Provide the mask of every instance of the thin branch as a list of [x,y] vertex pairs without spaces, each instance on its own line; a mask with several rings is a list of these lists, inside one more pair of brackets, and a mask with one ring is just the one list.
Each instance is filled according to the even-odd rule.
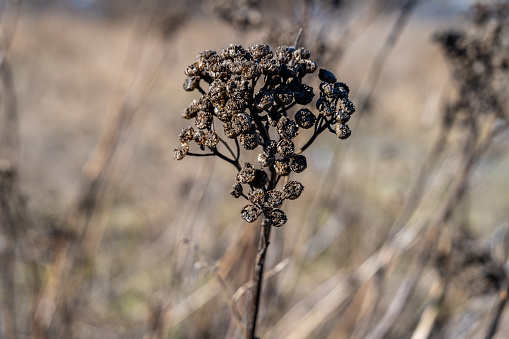
[[330,125],[331,124],[327,123],[318,128],[308,141],[297,151],[296,150],[295,154],[300,154],[306,150],[322,132],[326,130]]
[[187,156],[190,156],[203,157],[208,156],[214,156],[217,154],[213,153],[197,153],[189,152],[188,151]]
[[283,106],[280,111],[277,111],[276,114],[282,114],[286,112],[291,108],[295,106],[298,103],[295,101],[293,102],[287,106]]
[[[238,156],[237,158],[234,152],[233,152],[228,143],[221,138],[219,136],[219,141],[224,145],[235,160],[238,160]],[[238,144],[237,138],[235,138],[235,139]]]
[[216,147],[211,150],[215,153],[213,154],[233,165],[236,169],[240,171],[242,167],[240,165],[238,161],[234,159],[231,159],[227,157],[218,151]]
[[297,48],[299,43],[302,36],[303,30],[303,28],[300,28],[295,41],[293,45],[293,47],[296,49]]
[[235,160],[238,162],[240,158],[240,151],[241,149],[239,143],[238,138],[235,138],[236,152]]
[[[278,273],[288,266],[289,262],[290,262],[290,258],[286,258],[279,263],[270,270],[263,274],[263,280],[266,280],[270,278]],[[254,287],[255,283],[252,279],[243,285],[239,288],[237,290],[233,295],[232,298],[233,303],[237,303],[244,293],[253,287]]]
[[198,85],[197,88],[199,92],[203,95],[207,94],[206,93],[201,87],[202,86]]
[[387,60],[390,53],[401,35],[409,20],[412,13],[419,1],[420,0],[407,0],[402,6],[401,11],[390,33],[386,39],[382,47],[378,52],[370,69],[366,81],[363,83],[356,99],[357,110],[361,112],[365,109],[366,105],[369,101],[380,76],[382,70]]
[[245,337],[247,332],[245,327],[242,323],[242,317],[231,297],[232,294],[229,287],[225,281],[211,263],[205,256],[201,251],[196,243],[192,240],[187,237],[183,239],[183,243],[191,247],[198,256],[200,260],[208,269],[214,276],[220,285],[224,293],[227,297],[227,300],[237,325]]
[[256,339],[255,332],[256,334],[256,328],[261,298],[264,266],[268,247],[270,243],[270,234],[272,225],[268,218],[264,215],[263,219],[260,226],[260,234],[258,251],[254,274],[254,279],[255,287],[250,306],[248,322],[248,339]]

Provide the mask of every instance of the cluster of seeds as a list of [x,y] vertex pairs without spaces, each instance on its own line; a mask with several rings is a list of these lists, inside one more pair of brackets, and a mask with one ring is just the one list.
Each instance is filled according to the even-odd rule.
[[[297,110],[296,105],[304,106],[313,102],[315,94],[312,87],[302,81],[305,76],[316,71],[316,63],[310,60],[310,53],[307,49],[282,46],[273,51],[265,44],[257,44],[248,49],[232,44],[219,54],[210,50],[200,53],[194,63],[187,67],[185,73],[187,77],[183,86],[186,91],[198,90],[202,96],[190,104],[181,114],[184,119],[194,119],[194,127],[189,126],[183,129],[179,136],[181,146],[175,150],[175,160],[182,160],[186,155],[199,156],[215,155],[233,164],[239,170],[230,194],[236,198],[243,197],[250,202],[241,211],[241,217],[248,222],[254,222],[262,213],[275,226],[282,226],[288,219],[280,207],[285,199],[291,200],[300,197],[304,187],[298,181],[287,181],[280,191],[276,189],[280,178],[289,176],[291,172],[299,173],[307,169],[307,159],[301,153],[315,140],[317,135],[328,129],[342,139],[348,138],[351,132],[346,124],[355,109],[348,97],[349,89],[344,83],[338,82],[332,73],[323,69],[319,70],[320,86],[320,97],[315,104],[319,112],[318,117],[306,107]],[[245,150],[260,150],[257,159],[260,167],[248,163],[241,166],[239,159],[241,148]],[[300,129],[314,129],[313,135],[300,149],[296,148],[295,141]],[[190,144],[193,140],[201,150],[209,153],[190,153]],[[228,142],[230,138],[235,142],[236,152]],[[224,146],[226,152],[222,153],[218,150],[218,145]],[[249,186],[249,192],[245,193],[243,186]]]

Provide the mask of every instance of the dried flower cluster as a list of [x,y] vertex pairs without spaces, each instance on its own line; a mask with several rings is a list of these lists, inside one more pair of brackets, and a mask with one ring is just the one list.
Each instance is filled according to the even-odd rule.
[[444,121],[449,124],[458,119],[470,121],[471,113],[478,114],[490,114],[501,115],[507,96],[507,77],[509,73],[509,22],[509,5],[505,2],[492,4],[476,4],[472,9],[471,14],[472,28],[467,30],[451,30],[437,34],[435,38],[443,49],[448,59],[452,64],[455,78],[459,86],[458,99],[449,108]]
[[[349,90],[345,83],[338,82],[331,72],[321,69],[318,76],[321,81],[319,88],[320,96],[316,103],[318,116],[305,106],[299,109],[294,106],[304,106],[311,103],[315,96],[314,89],[303,82],[305,76],[316,71],[316,63],[310,60],[310,53],[307,49],[282,46],[273,51],[265,44],[258,44],[248,48],[231,44],[219,54],[210,50],[200,53],[194,63],[187,67],[185,73],[187,77],[183,86],[186,91],[199,90],[201,98],[192,102],[182,113],[183,119],[194,119],[194,127],[189,126],[183,129],[179,136],[181,146],[175,150],[175,160],[182,160],[186,155],[201,156],[216,155],[234,165],[239,171],[230,194],[236,198],[243,197],[250,202],[241,211],[241,217],[248,222],[253,222],[263,213],[274,226],[282,226],[288,218],[280,208],[285,199],[291,200],[300,197],[304,187],[298,181],[287,181],[280,191],[276,189],[279,178],[288,176],[291,172],[300,173],[307,168],[306,157],[301,154],[323,131],[329,130],[342,139],[348,138],[352,132],[346,124],[356,109],[348,97]],[[257,150],[259,167],[247,162],[242,167],[239,161],[241,150]],[[300,129],[314,129],[311,137],[299,150],[294,145]],[[209,153],[192,153],[189,146],[194,141],[203,152],[208,149]],[[236,152],[228,145],[227,139],[232,139],[236,147]],[[228,153],[224,154],[217,149],[221,144]],[[207,92],[202,86],[203,82],[209,86]],[[246,186],[250,187],[248,193],[243,193]]]
[[261,0],[208,0],[205,7],[207,7],[220,18],[225,22],[242,31],[259,28],[263,22],[263,18],[260,9],[262,2]]

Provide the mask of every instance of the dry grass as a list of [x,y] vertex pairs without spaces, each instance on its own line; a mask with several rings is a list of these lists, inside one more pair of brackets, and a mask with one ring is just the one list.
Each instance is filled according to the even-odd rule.
[[[30,323],[43,295],[51,295],[50,284],[55,278],[55,313],[40,311],[51,320],[39,337],[65,338],[66,314],[72,314],[72,333],[74,338],[203,338],[236,337],[240,334],[232,309],[242,317],[246,310],[246,262],[251,262],[256,225],[245,224],[238,214],[242,204],[228,195],[235,174],[228,164],[209,158],[173,162],[172,153],[179,130],[186,125],[179,113],[195,97],[181,90],[184,69],[202,49],[220,49],[235,41],[246,46],[261,39],[255,32],[242,36],[211,16],[192,17],[170,40],[164,40],[154,26],[145,30],[149,22],[130,18],[111,20],[62,10],[34,11],[22,7],[9,55],[17,98],[20,136],[18,189],[27,200],[28,226],[16,243],[15,287],[17,338],[37,337]],[[401,214],[420,170],[439,133],[441,105],[451,95],[448,65],[429,37],[439,28],[451,23],[424,17],[413,17],[392,51],[375,88],[370,113],[359,112],[352,139],[338,146],[336,136],[326,135],[308,151],[309,169],[300,176],[306,192],[297,202],[283,206],[290,220],[283,228],[274,230],[266,265],[267,275],[259,329],[262,338],[410,338],[444,338],[446,325],[455,324],[457,337],[482,337],[498,297],[496,293],[473,297],[460,288],[444,285],[433,265],[422,256],[434,255],[434,246],[447,248],[461,227],[468,230],[477,246],[493,243],[504,230],[509,206],[507,174],[507,135],[502,135],[480,159],[480,165],[469,169],[457,148],[462,138],[451,134],[451,143],[430,167],[422,199],[407,219]],[[357,94],[376,54],[394,22],[393,14],[379,16],[347,49],[340,63],[325,64]],[[110,161],[102,163],[98,154],[108,151],[106,145],[93,152],[103,133],[125,107],[127,112]],[[79,202],[98,177],[97,207],[91,212]],[[460,201],[454,186],[462,173],[469,177],[467,198]],[[502,321],[497,338],[504,338],[509,329]],[[59,253],[64,257],[59,270]],[[71,235],[56,236],[65,230]]]

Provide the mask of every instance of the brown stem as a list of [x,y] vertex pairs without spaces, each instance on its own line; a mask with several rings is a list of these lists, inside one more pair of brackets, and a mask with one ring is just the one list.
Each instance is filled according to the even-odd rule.
[[249,339],[255,339],[256,326],[261,298],[264,266],[266,255],[270,240],[271,223],[268,218],[264,215],[261,225],[259,242],[255,268],[254,271],[254,283],[255,287],[250,306],[248,322],[247,337]]
[[306,143],[303,147],[294,153],[296,154],[300,154],[308,148],[314,141],[318,136],[320,134],[327,129],[330,125],[328,122],[326,123],[315,131],[315,132],[312,136]]
[[[247,339],[255,339],[256,327],[262,292],[263,275],[266,256],[268,247],[270,243],[270,234],[272,225],[266,214],[264,213],[260,228],[259,239],[256,261],[253,273],[253,283],[255,288],[249,306],[247,322]],[[277,177],[275,170],[271,167],[271,174],[267,189],[274,189],[277,184]]]
[[16,255],[15,250],[16,237],[15,232],[17,224],[11,207],[9,201],[9,197],[11,189],[8,176],[8,171],[3,171],[0,175],[0,225],[2,225],[2,231],[7,240],[1,252],[1,262],[2,276],[1,283],[3,300],[1,310],[1,317],[3,324],[2,334],[3,338],[10,339],[16,338],[16,330],[15,297],[15,286],[14,282]]

